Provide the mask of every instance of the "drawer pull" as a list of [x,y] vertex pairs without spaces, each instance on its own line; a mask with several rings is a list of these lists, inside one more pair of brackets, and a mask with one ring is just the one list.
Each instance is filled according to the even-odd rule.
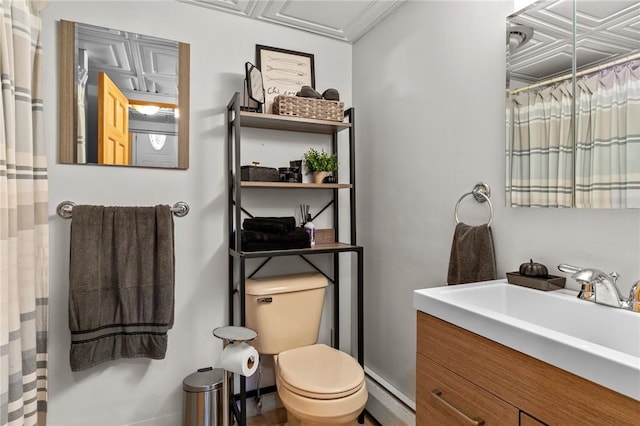
[[476,426],[481,426],[485,424],[485,421],[482,419],[477,417],[473,418],[470,417],[462,411],[447,401],[442,397],[442,391],[438,389],[433,389],[432,393],[435,399],[443,405],[458,415],[470,424]]

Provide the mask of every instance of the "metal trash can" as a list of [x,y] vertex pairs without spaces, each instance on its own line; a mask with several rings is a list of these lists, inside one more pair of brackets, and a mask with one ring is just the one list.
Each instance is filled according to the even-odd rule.
[[222,407],[222,394],[223,370],[208,367],[199,369],[194,373],[186,377],[183,381],[183,426],[223,426]]

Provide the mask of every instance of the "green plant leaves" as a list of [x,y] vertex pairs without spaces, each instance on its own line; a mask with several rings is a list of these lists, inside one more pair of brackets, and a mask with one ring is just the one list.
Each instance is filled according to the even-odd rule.
[[337,153],[329,154],[323,150],[321,151],[312,148],[304,154],[303,158],[305,166],[307,170],[307,174],[320,171],[331,171],[333,172],[338,170],[338,162]]

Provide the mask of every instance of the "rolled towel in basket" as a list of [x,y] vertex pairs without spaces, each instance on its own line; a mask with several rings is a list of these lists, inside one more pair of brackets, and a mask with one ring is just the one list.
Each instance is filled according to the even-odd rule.
[[293,217],[257,217],[253,218],[248,218],[244,220],[243,227],[245,230],[252,231],[275,234],[287,234],[293,232],[296,228],[296,219]]

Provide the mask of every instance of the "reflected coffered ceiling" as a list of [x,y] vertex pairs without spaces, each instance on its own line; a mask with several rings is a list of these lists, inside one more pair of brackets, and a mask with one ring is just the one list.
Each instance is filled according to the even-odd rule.
[[97,87],[98,72],[103,70],[122,92],[130,99],[162,103],[177,104],[178,70],[178,42],[109,28],[77,23],[76,30],[77,61],[79,70],[87,69],[87,84],[90,88]]
[[356,1],[342,0],[175,0],[180,2],[213,9],[254,19],[291,27],[345,41],[351,43],[356,41],[407,0],[360,0]]
[[[514,26],[516,39],[528,38],[520,47],[512,46],[509,59],[511,77],[516,80],[531,83],[565,74],[571,71],[573,52],[573,5],[571,1],[548,1],[530,7],[510,18],[511,36],[511,43],[518,43],[513,38]],[[640,53],[640,2],[625,0],[610,0],[606,1],[578,1],[576,13],[576,66],[578,70],[602,64],[636,53]],[[528,35],[523,33],[526,29],[532,29]]]

